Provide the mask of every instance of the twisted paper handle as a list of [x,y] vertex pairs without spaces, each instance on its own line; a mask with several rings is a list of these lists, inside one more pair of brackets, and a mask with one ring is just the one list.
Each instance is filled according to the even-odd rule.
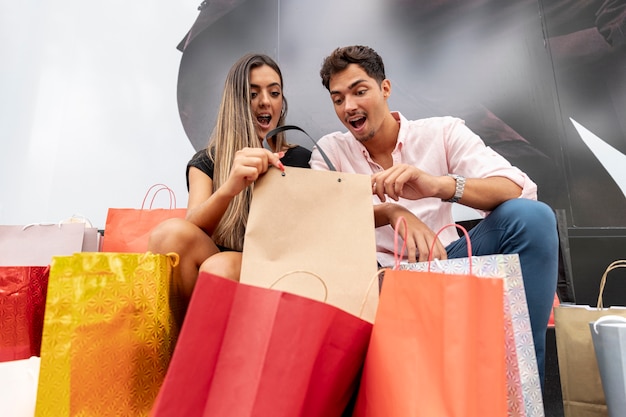
[[149,209],[152,209],[153,204],[157,195],[161,191],[168,191],[169,195],[169,203],[170,201],[169,208],[172,209],[176,209],[177,205],[176,203],[176,199],[174,191],[165,184],[158,183],[151,186],[147,191],[142,202],[141,207],[142,211],[144,209],[146,201],[148,197],[151,193],[154,188],[161,187],[154,191],[151,199]]
[[[394,269],[398,270],[406,248],[407,225],[406,220],[403,216],[398,218],[395,226],[394,235],[394,260],[395,262]],[[472,247],[468,232],[463,226],[455,223],[451,223],[444,226],[437,232],[429,250],[428,265],[428,272],[430,272],[430,266],[433,259],[433,250],[438,237],[444,229],[454,226],[463,232],[466,240],[468,253],[469,265],[469,274],[472,275]],[[404,226],[403,244],[400,250],[397,249],[399,245],[398,240],[400,234],[398,231],[400,225]]]
[[328,293],[328,289],[326,284],[322,277],[315,273],[310,271],[304,270],[294,270],[286,273],[281,276],[272,283],[269,287],[271,289],[278,283],[286,277],[294,274],[301,273],[308,274],[318,279],[318,280],[322,285],[324,289],[324,295],[323,302],[327,302]]
[[613,270],[619,268],[626,268],[626,260],[618,260],[611,263],[606,269],[603,275],[601,280],[599,293],[597,303],[597,308],[600,309],[604,308],[603,305],[603,294],[606,281],[608,273]]

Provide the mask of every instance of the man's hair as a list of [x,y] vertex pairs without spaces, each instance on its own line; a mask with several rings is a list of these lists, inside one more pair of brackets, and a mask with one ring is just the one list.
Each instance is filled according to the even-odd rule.
[[330,78],[334,75],[346,69],[349,64],[358,64],[368,75],[376,80],[379,86],[386,77],[383,60],[379,54],[371,48],[367,46],[357,45],[336,48],[329,56],[324,59],[320,72],[323,86],[330,91]]

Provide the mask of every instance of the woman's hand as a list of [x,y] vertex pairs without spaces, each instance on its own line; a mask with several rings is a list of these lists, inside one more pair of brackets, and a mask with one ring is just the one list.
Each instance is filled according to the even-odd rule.
[[251,184],[268,170],[269,166],[272,165],[282,170],[285,168],[280,160],[284,155],[284,152],[273,153],[266,149],[262,148],[244,148],[236,152],[231,168],[230,174],[228,179],[221,187],[223,192],[233,197],[238,194]]

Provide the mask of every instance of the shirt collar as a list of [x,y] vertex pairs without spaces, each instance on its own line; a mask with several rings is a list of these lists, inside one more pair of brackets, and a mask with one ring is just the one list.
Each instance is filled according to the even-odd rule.
[[401,151],[404,145],[404,141],[407,136],[408,122],[406,118],[398,111],[392,111],[391,113],[394,118],[398,122],[400,127],[399,131],[396,145],[395,150]]

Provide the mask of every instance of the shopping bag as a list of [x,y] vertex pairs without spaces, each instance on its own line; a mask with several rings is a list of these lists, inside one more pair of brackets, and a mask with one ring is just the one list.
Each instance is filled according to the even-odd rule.
[[589,323],[598,320],[601,316],[614,315],[626,317],[626,308],[615,306],[608,308],[604,308],[602,299],[604,288],[608,274],[616,268],[626,268],[626,260],[619,260],[610,264],[606,269],[601,279],[597,307],[562,303],[554,309],[556,343],[564,413],[564,417],[608,417],[606,402],[598,367],[591,334],[589,328]]
[[41,342],[47,286],[49,277],[49,266],[0,266],[0,362],[20,360],[40,355]]
[[[431,416],[468,417],[505,416],[507,412],[507,398],[505,369],[503,279],[478,277],[473,271],[473,264],[469,262],[469,273],[443,273],[430,270],[423,271],[401,270],[397,261],[395,268],[385,270],[378,308],[365,362],[353,416]],[[470,255],[471,246],[466,233]]]
[[590,328],[599,371],[606,400],[607,408],[609,417],[622,417],[626,409],[626,317],[610,315],[604,316],[589,324]]
[[67,219],[61,221],[62,224],[73,223],[81,223],[85,224],[83,241],[81,252],[96,252],[101,250],[102,232],[98,228],[93,226],[89,219],[81,215],[75,214]]
[[72,255],[74,253],[82,251],[86,225],[82,223],[39,223],[41,224],[18,225],[0,225],[0,266],[46,266],[50,264],[52,256]]
[[0,363],[0,410],[2,416],[11,417],[32,417],[34,414],[40,361],[39,357],[34,356],[26,359],[4,362]]
[[178,332],[173,315],[177,308],[177,300],[170,295],[172,269],[178,261],[178,255],[134,254],[94,252],[52,258],[41,351],[41,362],[36,405],[36,416],[144,416],[148,414],[165,375]]
[[[164,221],[171,218],[185,218],[187,208],[176,208],[175,192],[164,184],[155,184],[148,189],[139,209],[133,208],[108,208],[102,245],[102,252],[139,253],[147,251],[150,233],[155,226]],[[157,194],[162,191],[169,193],[169,208],[152,208]],[[146,204],[150,197],[150,204]]]
[[[377,271],[374,216],[372,202],[370,177],[365,175],[285,167],[284,173],[275,168],[270,168],[254,185],[252,200],[244,239],[241,279],[242,283],[268,288],[281,276],[297,270],[307,271],[323,277],[328,287],[327,303],[373,323],[378,299],[377,291],[367,291],[371,278]],[[292,279],[276,288],[290,293]],[[363,300],[367,293],[368,297],[363,311]]]
[[68,224],[60,222],[54,223],[19,225],[0,225],[0,361],[26,359],[40,354],[41,339],[48,278],[49,265],[53,255],[69,255],[82,250],[87,239],[87,228],[85,222]]
[[[505,332],[504,342],[507,386],[507,416],[512,417],[544,417],[544,409],[541,388],[524,285],[519,258],[518,254],[497,254],[482,256],[472,256],[471,262],[474,275],[481,277],[498,278],[503,280],[503,295]],[[459,259],[437,260],[430,263],[424,262],[400,264],[400,270],[427,271],[430,266],[431,271],[453,274],[469,273],[470,258],[457,258]]]
[[[282,291],[243,284],[202,272],[197,281],[168,372],[151,414],[155,417],[177,416],[298,417],[341,416],[355,390],[372,327],[370,323],[319,300]],[[319,282],[308,277],[292,275],[294,281],[309,279],[319,286]]]

